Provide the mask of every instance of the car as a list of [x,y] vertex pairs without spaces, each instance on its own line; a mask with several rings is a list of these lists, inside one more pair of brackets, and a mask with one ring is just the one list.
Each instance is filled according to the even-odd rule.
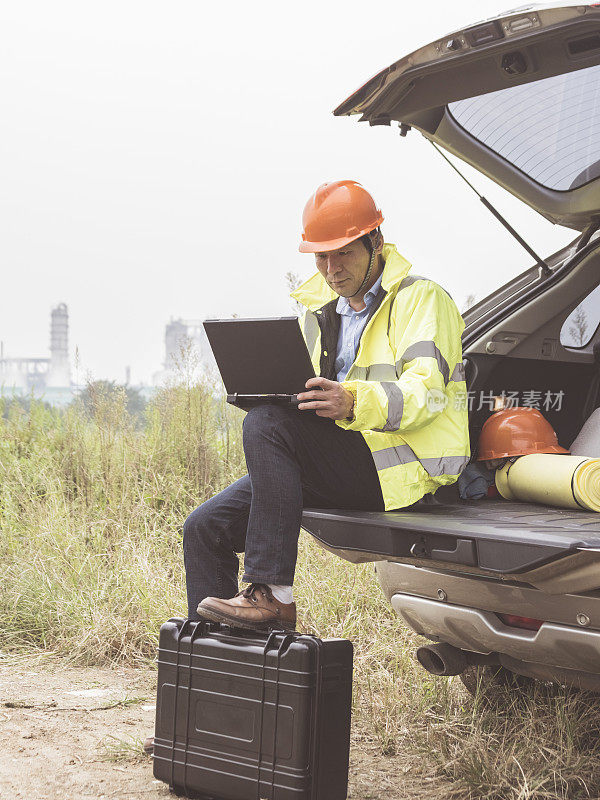
[[[486,398],[469,408],[471,451],[476,454],[479,434],[492,409],[488,402],[498,395],[535,401],[567,449],[600,398],[600,2],[568,6],[552,3],[524,7],[443,36],[382,70],[334,109],[337,116],[357,115],[371,125],[398,125],[407,142],[419,133],[444,150],[471,165],[552,222],[577,232],[570,245],[533,265],[464,313],[463,351],[468,398]],[[508,501],[498,496],[477,500],[461,500],[456,484],[443,487],[412,509],[378,513],[306,508],[302,526],[329,551],[353,563],[374,562],[380,584],[392,607],[409,627],[429,640],[417,653],[421,665],[436,675],[459,675],[472,691],[479,680],[525,682],[533,678],[600,692],[600,516],[595,512]]]

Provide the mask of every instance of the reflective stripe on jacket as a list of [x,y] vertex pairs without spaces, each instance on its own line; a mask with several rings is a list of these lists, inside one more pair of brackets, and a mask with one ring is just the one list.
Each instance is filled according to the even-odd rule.
[[[386,510],[405,507],[445,484],[454,483],[468,462],[470,456],[466,389],[461,342],[464,322],[454,302],[445,290],[433,281],[408,273],[412,265],[398,253],[394,245],[386,244],[383,249],[384,267],[381,293],[361,338],[355,360],[342,384],[356,396],[353,421],[337,420],[341,427],[361,432],[371,450],[381,484]],[[332,379],[331,365],[335,358],[339,317],[334,312],[337,295],[318,272],[291,295],[307,308],[301,325],[316,373]]]

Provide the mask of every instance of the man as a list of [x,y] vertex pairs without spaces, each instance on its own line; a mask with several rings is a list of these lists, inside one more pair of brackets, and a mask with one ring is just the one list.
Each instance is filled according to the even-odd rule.
[[[410,265],[392,245],[385,245],[379,227],[384,218],[368,192],[354,181],[340,181],[321,185],[304,208],[301,252],[314,253],[318,272],[292,295],[307,307],[302,328],[318,377],[308,380],[297,409],[267,403],[250,411],[244,419],[243,438],[248,474],[196,509],[184,524],[184,547],[189,617],[225,622],[247,629],[296,628],[296,611],[292,590],[303,507],[331,507],[380,511],[408,507],[441,485],[455,482],[470,457],[461,344],[462,318],[448,293],[432,281],[409,274]],[[245,551],[243,580],[250,585],[238,593],[238,554]]]

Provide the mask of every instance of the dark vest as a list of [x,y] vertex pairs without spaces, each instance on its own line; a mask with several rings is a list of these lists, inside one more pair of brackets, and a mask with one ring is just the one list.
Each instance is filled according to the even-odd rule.
[[[316,314],[321,334],[320,376],[335,381],[337,377],[335,365],[341,318],[336,309],[338,298],[335,298],[321,307],[320,312]],[[386,295],[386,291],[381,287],[369,310],[363,334],[368,322],[382,302]]]

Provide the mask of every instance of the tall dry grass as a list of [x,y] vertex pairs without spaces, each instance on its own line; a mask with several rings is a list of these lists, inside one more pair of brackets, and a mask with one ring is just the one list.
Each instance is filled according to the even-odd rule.
[[162,390],[148,407],[145,428],[136,427],[127,412],[124,392],[100,392],[93,396],[91,417],[78,405],[61,411],[33,403],[29,414],[14,403],[0,422],[0,614],[3,647],[43,646],[87,664],[152,658],[159,623],[185,609],[181,553],[181,531],[184,518],[194,507],[243,473],[239,412],[214,398],[212,387],[203,382],[193,386],[173,386]]
[[[245,472],[241,440],[241,413],[215,398],[214,386],[208,381],[164,388],[148,406],[143,427],[135,424],[127,413],[124,393],[92,392],[91,411],[76,405],[62,412],[34,402],[28,412],[13,404],[0,415],[0,648],[3,652],[44,648],[82,664],[146,663],[154,657],[159,625],[171,615],[184,615],[186,609],[181,544],[183,520],[195,506]],[[352,566],[321,550],[308,535],[301,535],[296,587],[301,629],[321,635],[349,637],[355,645],[354,713],[358,737],[385,758],[390,775],[401,776],[401,790],[390,797],[522,800],[599,798],[600,794],[600,717],[597,698],[542,686],[531,692],[498,691],[493,702],[470,698],[457,680],[433,679],[416,664],[413,654],[418,638],[401,625],[381,594],[371,565]]]

